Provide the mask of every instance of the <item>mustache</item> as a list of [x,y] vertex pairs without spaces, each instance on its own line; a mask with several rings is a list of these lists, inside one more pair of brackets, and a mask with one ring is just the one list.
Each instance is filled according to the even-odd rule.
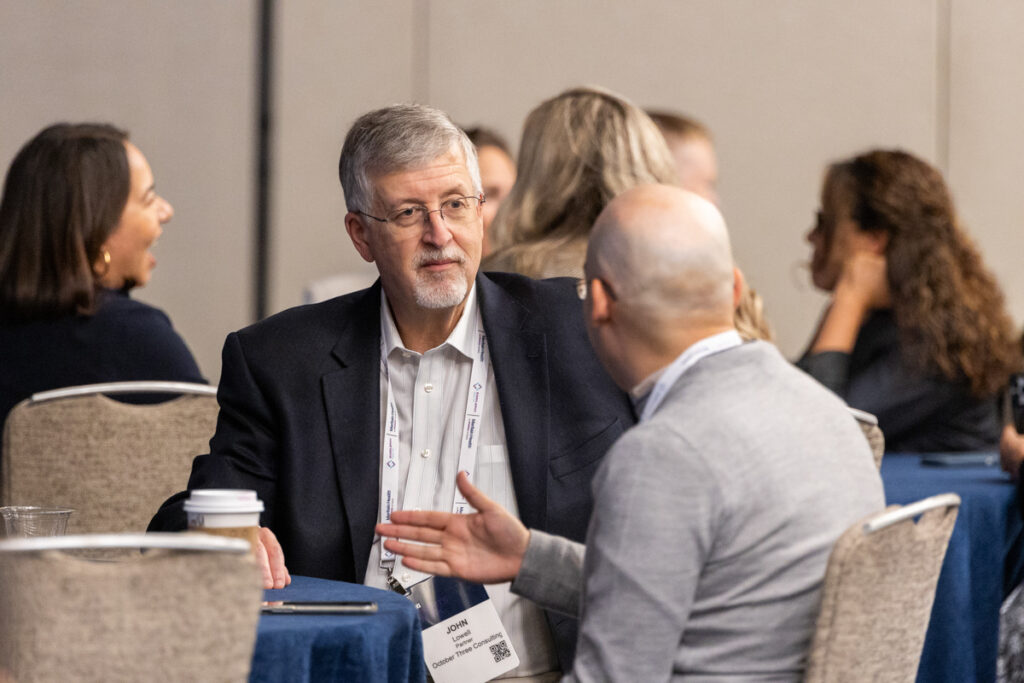
[[413,266],[418,267],[426,265],[433,262],[442,261],[453,261],[461,264],[465,262],[466,256],[461,250],[454,247],[444,249],[425,249],[417,253],[413,260]]

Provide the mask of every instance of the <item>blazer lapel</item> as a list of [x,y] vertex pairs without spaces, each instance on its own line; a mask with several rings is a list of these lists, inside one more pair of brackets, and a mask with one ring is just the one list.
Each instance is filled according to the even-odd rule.
[[477,278],[479,303],[489,346],[507,442],[510,466],[521,520],[529,528],[546,529],[546,490],[547,486],[550,420],[550,395],[545,334],[530,329],[530,310],[484,275]]
[[377,514],[379,488],[380,416],[379,364],[380,332],[380,285],[379,280],[364,296],[353,304],[340,339],[331,351],[340,364],[341,369],[325,374],[321,381],[330,439],[354,563],[354,575],[358,584],[363,582],[373,538]]

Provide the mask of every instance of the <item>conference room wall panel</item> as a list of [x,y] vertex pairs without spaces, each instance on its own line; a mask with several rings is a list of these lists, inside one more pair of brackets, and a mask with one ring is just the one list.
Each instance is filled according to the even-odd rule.
[[378,2],[360,0],[351,2],[277,3],[273,136],[272,221],[269,313],[301,303],[303,290],[313,281],[340,274],[352,274],[356,283],[373,282],[375,268],[363,261],[351,244],[344,227],[345,206],[338,176],[338,159],[346,131],[357,116],[380,106],[417,99],[414,84],[414,60],[420,40],[415,23],[417,0]]
[[158,191],[173,204],[175,214],[153,251],[158,263],[150,284],[132,295],[165,310],[191,348],[208,380],[218,381],[220,350],[226,333],[247,323],[251,318],[252,267],[252,175],[255,126],[255,4],[240,0],[210,3],[199,0],[183,0],[173,3],[142,3],[131,0],[96,0],[70,3],[59,0],[5,0],[0,3],[0,158],[4,173],[19,148],[45,125],[60,121],[105,120],[127,129],[152,166]]
[[[273,78],[268,313],[298,304],[309,281],[343,272],[369,283],[374,269],[357,256],[343,229],[344,204],[335,169],[343,135],[356,115],[391,102],[417,100],[446,108],[460,123],[492,125],[517,144],[523,117],[540,101],[576,84],[601,84],[643,105],[692,113],[713,128],[720,155],[722,208],[732,230],[737,258],[764,299],[784,353],[793,357],[804,344],[826,299],[807,284],[805,234],[813,218],[822,171],[827,161],[873,146],[902,146],[939,164],[948,174],[966,222],[1005,285],[1014,314],[1024,318],[1024,279],[1016,262],[1024,249],[1024,202],[1018,200],[1024,162],[1016,114],[1024,104],[1021,44],[1013,32],[1024,12],[1016,1],[918,0],[845,3],[810,0],[711,0],[610,2],[606,0],[396,0],[274,4]],[[123,0],[75,2],[0,0],[0,163],[6,168],[18,147],[42,126],[55,120],[108,119],[128,128],[154,168],[159,187],[177,211],[154,253],[160,262],[151,284],[136,295],[167,310],[211,381],[219,376],[219,352],[225,332],[251,322],[254,298],[253,245],[259,2],[142,3]]]
[[489,124],[517,141],[524,118],[537,103],[573,85],[594,84],[612,89],[639,105],[690,113],[712,127],[720,157],[722,209],[732,232],[735,254],[752,285],[763,295],[782,350],[792,357],[805,345],[826,298],[812,290],[804,264],[810,257],[804,237],[814,217],[823,167],[829,161],[874,145],[905,147],[934,161],[940,135],[936,108],[938,19],[936,3],[925,0],[906,2],[821,3],[817,0],[663,2],[659,0],[616,2],[522,0],[512,3],[448,0],[429,3],[429,100],[466,124]]
[[982,250],[986,260],[997,274],[1016,320],[1024,318],[1024,156],[1024,126],[1021,122],[1021,113],[1024,109],[1024,44],[1020,36],[1020,27],[1024,26],[1024,4],[1011,0],[994,0],[983,3],[953,0],[951,9],[949,178],[963,222]]

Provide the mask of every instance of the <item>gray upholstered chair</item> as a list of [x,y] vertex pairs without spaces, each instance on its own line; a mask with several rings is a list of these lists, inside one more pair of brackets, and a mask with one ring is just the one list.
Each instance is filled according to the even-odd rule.
[[880,469],[885,447],[884,435],[878,424],[877,416],[854,408],[849,408],[850,412],[855,418],[871,448],[876,467]]
[[[216,388],[205,385],[171,382],[123,382],[81,386],[40,393],[18,404],[9,414],[4,427],[2,454],[0,458],[0,505],[60,505],[76,509],[68,524],[68,533],[144,531],[155,511],[166,498],[186,487],[194,456],[206,451],[215,427],[217,413]],[[141,394],[149,391],[182,395],[157,404],[128,404],[108,398],[107,394]]]
[[[153,533],[46,537],[0,540],[0,680],[22,683],[53,681],[246,681],[251,663],[262,596],[262,575],[244,540],[189,533]],[[153,549],[122,562],[97,562],[68,554],[81,549],[120,549],[125,548]]]
[[847,530],[837,541],[828,561],[820,611],[807,666],[805,681],[809,683],[836,683],[868,681],[912,683],[915,679],[939,576],[960,503],[956,494],[941,494],[904,506],[894,506],[866,518]]
[[1024,584],[1017,586],[1004,601],[1000,610],[999,641],[999,650],[997,666],[997,683],[1016,683],[1024,679]]

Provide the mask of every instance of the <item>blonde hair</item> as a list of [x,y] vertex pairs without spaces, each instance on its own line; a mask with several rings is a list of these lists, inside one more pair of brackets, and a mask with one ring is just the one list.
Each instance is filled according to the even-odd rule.
[[664,111],[646,110],[648,115],[666,138],[674,137],[680,139],[699,137],[711,141],[712,137],[710,131],[704,124],[697,120],[680,114]]
[[516,253],[528,253],[543,261],[548,248],[538,242],[551,242],[551,247],[585,244],[595,219],[607,203],[622,191],[638,185],[677,182],[674,163],[661,132],[643,111],[623,98],[602,88],[581,87],[568,90],[542,103],[530,113],[525,123],[518,157],[517,182],[503,203],[491,227],[491,239],[497,252],[483,264],[490,270],[497,263],[517,262]]
[[746,340],[762,340],[774,343],[774,333],[764,314],[764,305],[761,296],[744,282],[739,301],[734,314],[734,324],[741,337]]

